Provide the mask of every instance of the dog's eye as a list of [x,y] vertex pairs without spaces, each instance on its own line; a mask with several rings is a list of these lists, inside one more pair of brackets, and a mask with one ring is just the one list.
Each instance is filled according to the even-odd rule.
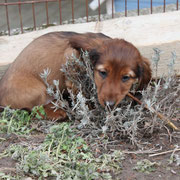
[[125,74],[122,78],[122,81],[125,82],[129,80],[130,78],[130,76],[126,75]]
[[105,71],[99,71],[99,75],[104,79],[107,77],[107,72]]

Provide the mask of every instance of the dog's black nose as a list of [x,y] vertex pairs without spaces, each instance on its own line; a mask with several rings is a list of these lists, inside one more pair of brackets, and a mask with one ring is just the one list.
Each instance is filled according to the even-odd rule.
[[114,107],[116,103],[115,101],[107,101],[106,100],[105,105],[111,109],[111,111]]

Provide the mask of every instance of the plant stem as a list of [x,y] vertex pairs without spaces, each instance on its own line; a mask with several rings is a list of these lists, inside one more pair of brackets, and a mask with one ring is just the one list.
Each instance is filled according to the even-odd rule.
[[[164,121],[173,129],[177,131],[179,130],[173,123],[162,114],[158,112],[157,112],[152,106],[150,110],[150,107],[149,109],[147,105],[144,106],[145,108],[146,109],[157,115],[158,117]],[[127,95],[134,100],[139,104],[141,105],[142,103],[140,100],[135,97],[130,93],[127,94]]]

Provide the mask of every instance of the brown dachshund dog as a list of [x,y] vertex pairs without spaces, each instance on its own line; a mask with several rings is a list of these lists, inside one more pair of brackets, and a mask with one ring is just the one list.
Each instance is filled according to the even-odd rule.
[[53,112],[51,101],[53,100],[46,92],[46,86],[40,76],[44,69],[51,68],[51,72],[48,78],[48,82],[51,84],[53,80],[59,80],[59,86],[60,90],[66,89],[68,82],[60,70],[61,66],[66,62],[68,56],[71,56],[73,53],[78,56],[82,50],[88,50],[90,58],[94,67],[94,78],[97,89],[99,103],[103,106],[109,105],[110,107],[114,107],[119,104],[122,99],[126,96],[134,82],[138,79],[139,83],[139,90],[141,90],[147,86],[151,78],[151,70],[149,61],[141,55],[137,48],[130,43],[122,39],[113,39],[101,33],[90,33],[82,34],[71,32],[51,32],[36,39],[25,48],[10,66],[3,77],[0,82],[0,106],[9,106],[12,108],[16,108],[20,109],[25,108],[31,110],[34,106],[43,105],[49,119],[57,118],[61,119],[66,117],[66,113],[61,110]]

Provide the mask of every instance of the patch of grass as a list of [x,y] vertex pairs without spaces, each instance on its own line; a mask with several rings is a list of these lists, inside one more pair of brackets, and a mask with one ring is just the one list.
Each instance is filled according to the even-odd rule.
[[45,115],[45,113],[42,106],[38,107],[35,107],[33,108],[31,113],[28,112],[24,110],[17,110],[11,109],[8,107],[7,106],[1,114],[0,112],[0,133],[6,133],[11,134],[9,133],[24,134],[28,134],[33,130],[30,125],[31,120],[34,119],[42,119],[41,115]]

